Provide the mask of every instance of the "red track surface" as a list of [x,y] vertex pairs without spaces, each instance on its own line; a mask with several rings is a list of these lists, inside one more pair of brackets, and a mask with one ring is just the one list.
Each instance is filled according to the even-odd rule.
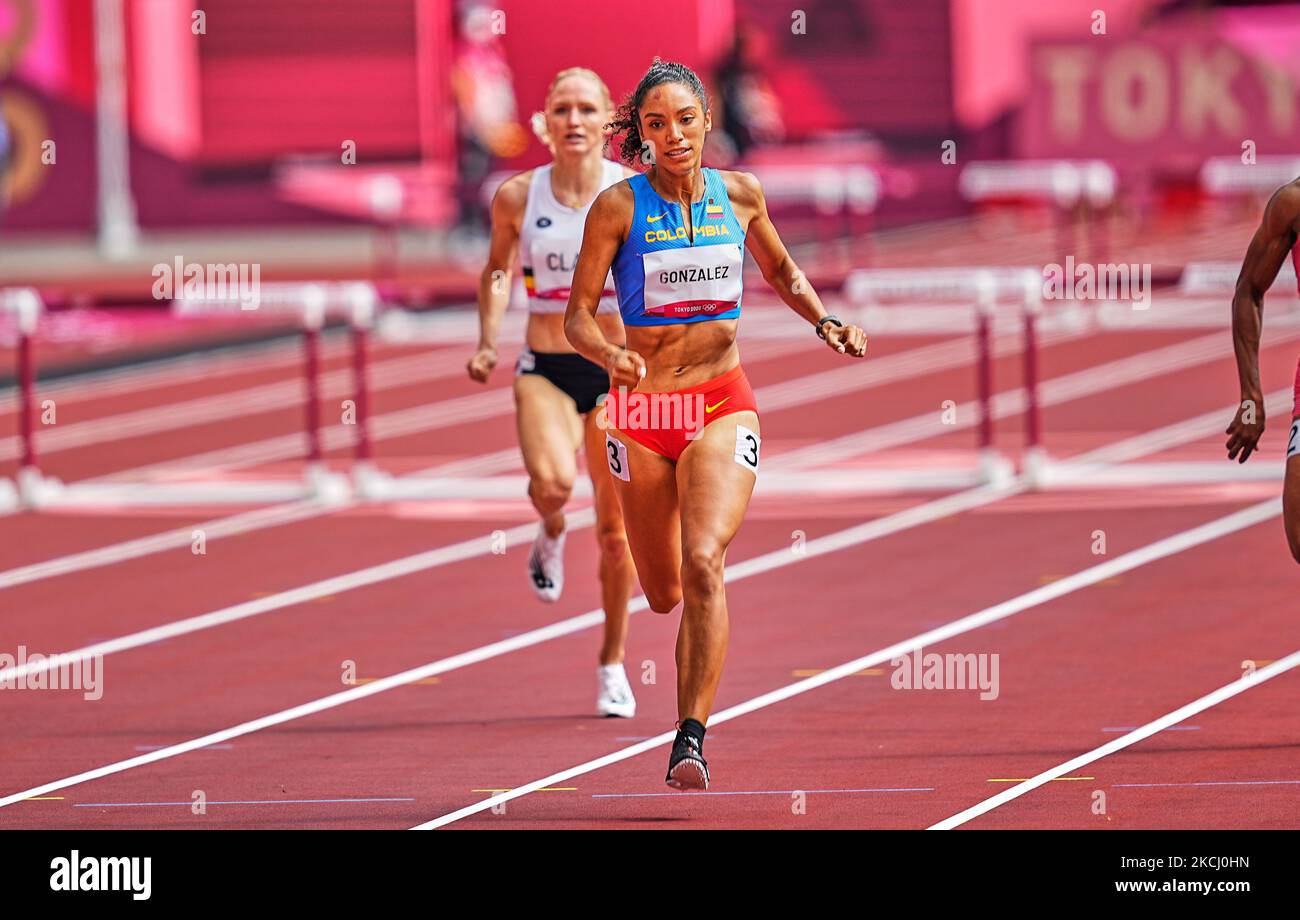
[[[452,825],[456,827],[926,827],[1007,788],[990,780],[1030,777],[1117,737],[1109,728],[1140,726],[1240,676],[1242,660],[1278,659],[1300,647],[1292,618],[1295,574],[1278,524],[1261,524],[1041,605],[927,650],[1000,655],[1000,694],[892,690],[889,669],[845,679],[717,726],[706,743],[716,795],[675,795],[663,786],[663,746]],[[504,639],[599,607],[594,544],[585,530],[568,542],[568,587],[560,605],[538,605],[524,581],[524,546],[493,556],[489,534],[533,519],[523,498],[447,504],[409,503],[359,507],[211,541],[201,557],[187,546],[0,589],[4,651],[62,652],[465,540],[483,540],[483,552],[466,559],[105,656],[103,698],[91,704],[75,692],[0,692],[10,743],[0,797],[340,692],[343,662],[374,679]],[[264,730],[0,808],[0,827],[408,827],[611,752],[670,728],[675,717],[673,648],[677,616],[634,615],[626,658],[640,707],[633,721],[592,717],[596,629],[552,639]],[[794,672],[831,667],[1095,565],[1094,531],[1106,532],[1108,559],[1277,494],[1276,483],[1028,493],[729,584],[733,637],[716,711],[798,680]],[[1291,672],[1088,768],[1085,780],[1051,783],[972,822],[975,827],[1300,827],[1299,721],[1293,703],[1299,677]],[[1048,449],[1063,457],[1224,406],[1235,392],[1227,333],[1219,356],[1184,370],[1047,407]],[[974,375],[967,366],[942,369],[851,395],[762,413],[766,465],[792,450],[971,399]],[[69,480],[93,476],[293,432],[302,410],[289,406],[212,423],[45,452],[48,470]],[[0,516],[0,571],[232,514],[232,508]],[[933,500],[934,494],[758,496],[728,558],[734,564],[789,545],[796,529],[811,539]],[[75,386],[59,398],[59,426],[295,378],[291,351],[280,362],[97,398],[95,385]],[[515,436],[509,410],[377,442],[381,463],[401,471],[511,449]],[[1209,334],[1201,330],[1093,335],[1044,347],[1040,362],[1047,379]],[[376,390],[375,416],[483,392],[455,374]],[[757,388],[842,365],[802,337],[787,352],[745,362]],[[973,427],[833,464],[921,463],[974,450]],[[1295,342],[1264,349],[1266,391],[1292,382]],[[1164,458],[1217,458],[1224,422]],[[939,341],[932,337],[883,337],[872,343],[877,359]],[[1018,357],[997,362],[998,390],[1019,386]],[[1280,457],[1284,428],[1272,425],[1262,458]],[[1018,448],[1019,419],[998,425],[1005,446]],[[375,366],[419,349],[377,347]],[[203,816],[186,807],[196,789],[211,803]],[[293,457],[249,468],[292,473]],[[793,813],[791,791],[806,792],[806,813]],[[1091,812],[1095,790],[1106,792],[1107,814]],[[13,432],[12,406],[4,404],[0,434]],[[427,349],[431,363],[462,350]],[[326,368],[345,366],[346,356],[334,351]],[[492,386],[509,386],[505,361]]]

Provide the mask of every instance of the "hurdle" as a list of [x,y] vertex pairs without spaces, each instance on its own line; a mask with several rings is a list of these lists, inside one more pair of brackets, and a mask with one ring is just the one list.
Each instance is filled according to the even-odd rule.
[[1042,273],[1029,268],[913,268],[905,269],[858,269],[846,277],[845,296],[858,312],[863,326],[873,331],[890,325],[887,310],[878,302],[884,297],[948,298],[951,303],[941,308],[950,320],[949,328],[972,328],[976,355],[975,361],[978,462],[973,468],[933,471],[914,471],[899,475],[898,486],[919,489],[943,489],[1006,483],[1015,477],[1015,464],[997,447],[994,406],[994,327],[1000,301],[1011,301],[1015,320],[1023,329],[1028,443],[1024,457],[1025,471],[1034,481],[1048,463],[1042,447],[1037,395],[1037,318],[1041,310]]
[[[1241,266],[1240,262],[1207,261],[1187,263],[1179,277],[1178,288],[1180,294],[1194,296],[1231,294],[1235,289]],[[1297,275],[1292,260],[1286,260],[1282,264],[1274,283],[1276,289],[1293,292],[1297,290]]]
[[36,379],[34,338],[44,304],[38,292],[31,288],[12,288],[0,291],[0,310],[12,316],[15,320],[17,336],[16,344],[18,420],[18,430],[21,446],[21,457],[14,481],[0,480],[0,508],[8,510],[39,507],[49,502],[58,494],[59,482],[44,476],[39,467],[35,434],[36,408],[35,383]]
[[[20,506],[31,509],[59,506],[149,506],[191,504],[254,504],[303,500],[340,503],[353,494],[346,476],[327,469],[321,435],[320,384],[321,332],[328,318],[342,315],[351,327],[353,349],[363,349],[353,357],[357,442],[368,456],[369,449],[364,350],[378,299],[374,286],[364,282],[317,284],[261,284],[257,312],[292,317],[298,326],[302,344],[304,466],[300,477],[280,479],[220,479],[220,470],[186,470],[183,465],[143,482],[113,474],[84,481],[66,483],[44,475],[37,464],[37,432],[32,408],[35,404],[35,363],[31,338],[36,323],[28,317],[19,350],[23,462],[19,470],[16,493]],[[178,318],[246,310],[238,299],[189,297],[173,300],[172,311]],[[34,292],[6,293],[7,302],[17,298],[27,305],[22,316],[31,317]]]
[[1109,247],[1108,227],[1104,217],[1116,199],[1119,184],[1115,169],[1105,160],[1076,160],[974,161],[964,167],[958,178],[959,193],[970,203],[982,203],[1003,199],[1024,199],[1053,205],[1056,216],[1056,251],[1060,257],[1075,250],[1074,223],[1070,216],[1077,216],[1083,224],[1088,253],[1095,261],[1104,261]]
[[[875,168],[862,164],[824,164],[815,166],[765,164],[752,166],[752,171],[763,187],[764,196],[769,205],[811,204],[818,217],[819,246],[827,247],[838,239],[842,246],[851,247],[854,240],[861,240],[861,249],[855,253],[850,249],[847,255],[863,262],[870,262],[870,234],[873,216],[881,197],[882,181]],[[840,232],[836,232],[836,221],[840,224]]]
[[1220,197],[1268,195],[1281,186],[1291,182],[1300,176],[1300,155],[1267,155],[1257,157],[1253,163],[1245,163],[1237,156],[1221,156],[1208,158],[1203,162],[1199,174],[1199,180],[1202,191],[1208,195]]

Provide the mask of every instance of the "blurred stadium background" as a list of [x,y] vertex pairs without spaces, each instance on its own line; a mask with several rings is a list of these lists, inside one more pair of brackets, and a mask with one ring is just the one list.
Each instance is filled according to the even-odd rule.
[[[268,286],[364,280],[379,296],[381,341],[469,342],[473,335],[472,297],[486,248],[486,205],[503,176],[546,161],[546,151],[526,127],[553,73],[566,66],[591,66],[621,99],[655,56],[683,61],[706,76],[718,124],[705,155],[711,164],[753,170],[763,181],[778,227],[819,292],[876,334],[901,327],[937,334],[968,330],[976,311],[972,291],[938,290],[950,302],[927,307],[917,302],[935,266],[1029,266],[1077,260],[1149,266],[1154,283],[1183,297],[1158,311],[1161,323],[1222,323],[1235,268],[1266,194],[1300,172],[1300,5],[1119,0],[1101,11],[1083,0],[1039,4],[1014,0],[820,0],[795,6],[764,0],[664,0],[649,16],[620,4],[462,0],[273,0],[0,0],[0,102],[4,172],[0,285],[35,290],[44,311],[25,354],[19,309],[0,310],[0,384],[15,385],[26,367],[35,382],[126,363],[284,336],[300,319],[277,310],[179,313],[155,284],[160,266],[251,265]],[[873,271],[925,268],[904,284],[884,279],[898,310],[881,303]],[[1053,313],[1106,313],[1101,302],[1051,305]]]
[[[253,265],[266,285],[361,279],[379,294],[383,341],[469,342],[473,333],[472,298],[486,247],[486,205],[502,176],[546,161],[546,152],[526,126],[554,72],[569,65],[591,66],[621,99],[655,56],[683,61],[706,76],[718,124],[705,155],[712,165],[750,169],[762,178],[778,225],[804,270],[832,305],[880,333],[903,324],[916,332],[959,332],[972,326],[974,297],[924,310],[915,300],[930,272],[885,288],[904,300],[891,312],[875,296],[870,271],[948,266],[1041,266],[1071,259],[1150,266],[1154,283],[1184,297],[1161,306],[1159,322],[1224,323],[1227,293],[1265,195],[1300,172],[1300,5],[1118,0],[1100,11],[1084,0],[1037,3],[1014,0],[819,0],[794,6],[769,0],[662,0],[651,14],[615,3],[452,0],[210,0],[0,0],[0,102],[5,128],[0,285],[35,289],[44,309],[27,363],[37,383],[93,369],[284,335],[297,320],[274,310],[188,316],[183,322],[155,286],[159,265]],[[0,310],[0,384],[14,386],[24,369],[20,310]]]
[[[495,174],[541,163],[546,152],[525,128],[552,74],[566,65],[590,66],[621,96],[655,55],[683,61],[703,73],[717,96],[721,128],[711,143],[711,161],[766,172],[784,208],[782,227],[797,242],[878,230],[880,237],[846,249],[856,264],[904,265],[930,250],[888,230],[927,221],[968,218],[995,205],[1020,204],[1017,220],[1049,219],[1047,209],[1012,192],[976,204],[959,193],[962,166],[975,160],[1101,159],[1115,168],[1121,195],[1105,215],[1118,221],[1115,232],[1150,244],[1128,261],[1149,261],[1170,281],[1187,260],[1168,250],[1171,234],[1180,249],[1210,203],[1200,173],[1210,157],[1239,158],[1248,138],[1262,157],[1300,153],[1295,85],[1300,81],[1300,6],[1118,0],[1105,6],[1104,35],[1095,34],[1092,2],[1001,0],[813,0],[795,5],[764,0],[662,0],[651,14],[626,4],[519,0],[488,4],[432,0],[209,0],[2,0],[0,9],[0,97],[10,136],[0,271],[6,284],[37,285],[54,307],[150,302],[148,267],[182,253],[191,261],[258,261],[266,280],[364,276],[393,282],[404,303],[415,306],[463,302],[470,296],[481,186]],[[1238,224],[1255,218],[1255,202],[1211,223],[1223,237],[1197,257],[1236,258],[1244,243]],[[834,287],[849,263],[830,258],[809,274]],[[944,245],[989,239],[985,224],[961,224]],[[943,143],[953,143],[955,156],[941,163]],[[343,165],[350,143],[356,164]]]
[[[622,98],[656,55],[695,67],[715,96],[706,163],[754,171],[762,181],[778,228],[831,311],[868,328],[869,360],[840,362],[754,277],[747,277],[741,344],[763,414],[765,470],[734,552],[736,629],[720,706],[799,686],[854,655],[912,636],[960,635],[984,606],[976,648],[1007,654],[1006,704],[973,709],[952,693],[891,705],[884,681],[845,681],[777,711],[802,713],[827,746],[810,762],[790,726],[742,705],[722,734],[737,752],[734,785],[790,784],[834,794],[917,793],[917,805],[815,811],[824,826],[925,826],[1111,737],[1163,747],[1108,760],[1103,778],[1127,797],[1112,826],[1295,826],[1294,690],[1281,681],[1210,713],[1173,744],[1134,727],[1241,676],[1243,665],[1290,669],[1295,574],[1276,521],[1285,429],[1273,424],[1250,465],[1225,463],[1222,433],[1237,393],[1229,328],[1232,282],[1267,195],[1300,174],[1300,4],[1092,0],[661,0],[652,5],[578,0],[0,0],[0,601],[14,645],[113,660],[115,691],[95,708],[60,694],[24,694],[6,723],[23,741],[9,762],[0,818],[27,826],[187,822],[158,816],[193,788],[187,760],[135,771],[216,744],[206,777],[235,797],[207,825],[404,826],[492,806],[482,796],[637,739],[603,723],[555,715],[590,710],[584,673],[602,611],[594,578],[571,578],[561,619],[533,601],[521,558],[537,527],[515,438],[509,372],[526,311],[507,314],[501,365],[487,388],[467,380],[488,200],[501,177],[547,160],[527,124],[558,69],[589,66]],[[1270,294],[1261,364],[1270,420],[1290,409],[1300,305],[1290,264]],[[169,298],[155,283],[176,265],[256,267],[260,309]],[[1042,298],[1043,267],[1071,262],[1150,270],[1148,297]],[[579,826],[677,807],[652,797],[605,807],[585,781],[490,823],[524,825],[539,814]],[[1054,787],[990,824],[1093,827],[1098,815]],[[792,826],[787,806],[766,813],[745,794],[711,803],[697,824]],[[637,617],[628,661],[672,661],[675,619]],[[657,771],[626,765],[589,781],[598,794],[640,796]],[[647,725],[672,722],[672,680],[637,689]],[[595,541],[571,540],[572,571],[595,571]],[[228,740],[309,716],[331,727]],[[579,477],[569,526],[590,525],[588,484]],[[289,754],[305,799],[278,800]],[[885,657],[860,659],[839,676],[880,676]],[[363,662],[357,686],[339,691],[339,661]],[[335,801],[345,756],[360,797]],[[873,758],[840,715],[892,752]],[[1050,617],[995,622],[1044,604]],[[3,681],[45,666],[0,667]]]

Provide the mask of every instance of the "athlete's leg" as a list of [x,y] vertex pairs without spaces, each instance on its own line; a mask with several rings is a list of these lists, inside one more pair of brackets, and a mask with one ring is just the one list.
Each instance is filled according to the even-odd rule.
[[611,446],[607,440],[604,453],[620,501],[625,531],[640,584],[652,610],[661,613],[669,613],[683,599],[680,578],[681,550],[676,477],[674,463],[613,428],[605,433],[617,443]]
[[585,446],[588,469],[593,486],[597,535],[600,551],[599,573],[605,617],[604,638],[600,653],[600,662],[603,666],[623,662],[628,616],[628,599],[634,581],[635,573],[625,532],[622,513],[605,450],[605,431],[597,422],[598,411],[587,413],[585,424]]
[[577,472],[576,451],[582,440],[582,418],[578,414],[573,399],[540,374],[518,374],[514,382],[518,436],[524,463],[529,476],[529,495],[542,520],[546,535],[556,538],[564,529],[563,508],[570,495]]
[[[723,573],[726,552],[745,515],[755,482],[758,459],[758,417],[752,410],[721,417],[704,428],[702,435],[687,447],[678,462],[677,477],[681,503],[683,612],[677,640],[677,679],[679,719],[692,718],[706,725],[722,672],[729,632]],[[738,445],[737,426],[754,434],[752,444]]]

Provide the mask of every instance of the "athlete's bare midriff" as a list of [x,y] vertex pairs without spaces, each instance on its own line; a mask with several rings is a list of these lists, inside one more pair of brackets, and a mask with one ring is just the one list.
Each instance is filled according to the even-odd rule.
[[[536,353],[574,353],[575,349],[568,340],[564,330],[564,313],[533,313],[529,315],[526,332],[526,342],[529,349]],[[621,317],[615,314],[598,314],[596,320],[602,332],[608,341],[615,344],[624,344],[625,338]]]
[[642,356],[646,363],[646,375],[637,389],[647,392],[668,392],[694,386],[726,373],[739,363],[739,352],[736,342],[739,319],[665,325],[627,327],[627,346]]

